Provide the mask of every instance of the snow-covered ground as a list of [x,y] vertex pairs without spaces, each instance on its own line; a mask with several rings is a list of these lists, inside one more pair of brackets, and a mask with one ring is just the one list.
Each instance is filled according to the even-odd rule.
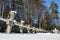
[[14,33],[10,34],[0,33],[0,40],[60,40],[60,34],[55,34],[47,33],[43,33],[37,34],[39,33],[35,34],[18,34]]

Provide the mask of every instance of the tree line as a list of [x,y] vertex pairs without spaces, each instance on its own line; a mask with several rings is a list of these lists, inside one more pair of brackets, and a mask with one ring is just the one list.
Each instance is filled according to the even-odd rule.
[[[43,0],[11,0],[11,5],[8,4],[7,6],[6,3],[7,5],[7,0],[1,0],[2,6],[1,11],[2,9],[1,13],[1,17],[6,18],[8,17],[6,16],[8,16],[10,11],[13,10],[17,11],[17,13],[15,17],[16,21],[20,22],[20,20],[24,20],[25,21],[24,25],[27,24],[29,24],[33,27],[34,26],[38,28],[42,28],[46,30],[51,30],[55,28],[56,27],[57,29],[56,22],[57,18],[58,20],[58,4],[54,2],[54,0],[51,1],[50,6],[48,9],[44,3],[47,3]],[[52,23],[52,22],[53,18],[55,23]],[[8,3],[9,3],[9,2],[8,1]],[[11,7],[10,8],[10,6],[11,6]],[[36,21],[35,22],[35,20],[36,20]]]

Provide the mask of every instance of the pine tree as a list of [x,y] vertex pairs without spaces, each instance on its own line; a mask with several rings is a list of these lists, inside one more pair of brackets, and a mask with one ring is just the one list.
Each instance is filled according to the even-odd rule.
[[36,5],[38,9],[37,14],[38,12],[38,19],[39,29],[41,27],[41,23],[42,19],[41,19],[43,11],[44,10],[46,9],[46,6],[42,4],[42,3],[46,2],[43,0],[37,0]]
[[41,28],[45,29],[46,30],[51,30],[49,29],[50,27],[50,15],[47,9],[44,16],[44,18],[41,23]]
[[52,0],[50,7],[51,11],[52,11],[51,14],[52,18],[55,20],[55,24],[56,24],[56,20],[58,17],[58,4],[53,1],[55,0]]
[[50,9],[53,11],[51,13],[53,18],[56,19],[58,18],[58,4],[53,1],[52,0],[50,7]]

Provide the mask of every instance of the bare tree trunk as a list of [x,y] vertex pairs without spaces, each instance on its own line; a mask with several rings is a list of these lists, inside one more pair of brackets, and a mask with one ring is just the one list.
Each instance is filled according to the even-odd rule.
[[24,15],[27,19],[27,15],[26,10],[27,12],[26,7],[26,0],[24,0]]
[[3,17],[4,9],[4,3],[2,6],[2,16],[0,17]]

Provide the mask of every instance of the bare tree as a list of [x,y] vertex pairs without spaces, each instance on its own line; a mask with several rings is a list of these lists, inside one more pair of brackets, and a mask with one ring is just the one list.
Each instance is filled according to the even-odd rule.
[[6,0],[2,0],[2,16],[3,18],[4,8]]

